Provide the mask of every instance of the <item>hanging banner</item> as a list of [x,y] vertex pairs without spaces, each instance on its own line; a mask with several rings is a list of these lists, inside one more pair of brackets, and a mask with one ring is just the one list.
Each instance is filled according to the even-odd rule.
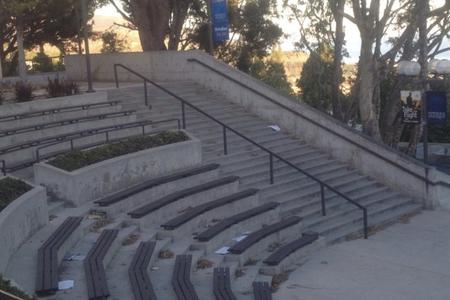
[[421,91],[401,91],[402,115],[403,123],[408,124],[419,124],[421,121],[422,99],[422,95]]
[[227,0],[211,0],[212,25],[213,23],[213,39],[214,43],[221,43],[229,39],[229,28],[228,11]]
[[446,92],[428,91],[426,94],[427,103],[428,123],[433,124],[439,124],[443,125],[447,124],[448,114],[447,96]]

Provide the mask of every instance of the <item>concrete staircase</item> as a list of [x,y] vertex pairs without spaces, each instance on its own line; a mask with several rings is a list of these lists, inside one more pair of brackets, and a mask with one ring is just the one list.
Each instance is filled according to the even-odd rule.
[[[190,108],[186,108],[186,128],[202,141],[204,162],[220,163],[223,175],[235,175],[241,177],[241,188],[259,188],[261,203],[273,201],[281,202],[281,216],[297,215],[303,218],[303,222],[307,229],[319,232],[330,243],[361,236],[361,231],[363,227],[361,210],[329,191],[325,192],[326,196],[327,216],[321,215],[320,189],[317,183],[281,162],[274,162],[275,183],[271,185],[269,179],[269,157],[266,153],[232,133],[228,133],[228,155],[223,154],[222,128],[218,124]],[[411,199],[396,192],[338,161],[298,139],[290,136],[288,132],[277,132],[267,126],[273,125],[246,111],[241,107],[226,100],[226,96],[207,90],[192,82],[162,82],[163,86],[219,120],[332,186],[368,208],[369,226],[374,229],[394,221],[402,216],[414,214],[421,210],[421,206]],[[155,88],[150,88],[149,97],[152,109],[144,115],[154,121],[170,118],[181,118],[181,103],[174,98]],[[144,100],[143,88],[125,88],[109,92],[109,100],[119,100],[126,101],[125,108],[137,110]]]

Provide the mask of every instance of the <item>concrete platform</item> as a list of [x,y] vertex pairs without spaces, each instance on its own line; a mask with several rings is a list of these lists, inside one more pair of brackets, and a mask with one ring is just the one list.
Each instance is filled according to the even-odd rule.
[[377,300],[381,299],[412,300],[421,300],[425,299],[442,300],[450,300],[450,253],[450,212],[436,211],[426,211],[410,220],[410,223],[399,223],[373,235],[367,240],[361,239],[336,245],[323,249],[312,255],[307,263],[291,273],[288,280],[281,285],[280,290],[273,295],[275,299],[285,300],[296,299],[306,300],[311,299],[317,300],[342,299],[349,300],[354,299]]

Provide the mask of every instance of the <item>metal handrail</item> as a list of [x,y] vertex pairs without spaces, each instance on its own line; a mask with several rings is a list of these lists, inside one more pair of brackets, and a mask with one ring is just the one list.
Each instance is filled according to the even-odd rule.
[[22,133],[31,132],[37,130],[47,129],[61,126],[74,124],[78,123],[82,123],[94,120],[98,120],[107,119],[124,116],[128,116],[136,112],[134,110],[125,110],[127,111],[122,111],[99,114],[88,115],[84,117],[78,118],[73,118],[56,121],[49,122],[15,128],[3,130],[0,131],[0,137],[8,136],[10,135]]
[[148,97],[147,82],[152,83],[149,79],[133,70],[121,64],[114,64],[114,70],[115,82],[116,88],[119,88],[119,85],[117,68],[120,67],[124,69],[138,77],[142,79],[143,79],[144,85],[144,92],[145,106],[149,107],[151,110],[151,105],[149,105]]
[[40,116],[53,114],[65,111],[72,111],[85,110],[94,107],[99,106],[103,107],[104,106],[112,106],[117,105],[122,101],[107,101],[103,102],[88,104],[77,105],[71,106],[42,110],[26,113],[12,115],[0,116],[0,122],[7,122],[11,121]]
[[[86,148],[74,147],[74,141],[90,136],[101,134],[105,134],[106,144],[111,142],[129,138],[134,136],[128,136],[124,138],[116,139],[110,139],[109,134],[112,132],[123,130],[123,129],[114,129],[103,131],[99,133],[95,133],[69,139],[63,141],[59,141],[39,147],[35,151],[36,156],[35,157],[35,162],[40,162],[40,150],[48,148],[63,143],[70,142],[70,151],[74,151],[74,149],[84,149]],[[180,129],[181,127],[179,119],[174,118],[158,121],[149,121],[133,128],[142,127],[142,135],[146,135],[145,128],[146,126],[158,124],[171,122],[176,121],[177,123],[177,128]],[[93,147],[94,145],[90,144],[87,148]],[[139,135],[134,135],[137,136]]]
[[[368,221],[367,208],[360,204],[350,198],[318,178],[312,175],[275,153],[234,129],[194,105],[167,89],[153,81],[142,75],[121,64],[115,64],[114,67],[115,71],[118,65],[119,66],[131,72],[139,77],[144,79],[149,83],[181,102],[182,128],[186,130],[186,120],[185,105],[200,113],[221,126],[223,130],[223,140],[224,154],[228,155],[227,136],[227,131],[231,132],[264,151],[269,154],[269,167],[270,183],[274,184],[274,166],[273,168],[274,158],[284,163],[311,179],[317,182],[320,186],[322,215],[326,217],[325,188],[333,192],[361,210],[363,211],[364,233],[364,238],[368,239]],[[119,87],[117,72],[115,72],[116,87]]]

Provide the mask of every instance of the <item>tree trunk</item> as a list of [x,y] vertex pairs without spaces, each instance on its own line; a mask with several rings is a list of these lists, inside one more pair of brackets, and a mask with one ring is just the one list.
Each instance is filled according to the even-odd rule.
[[167,50],[165,43],[165,37],[169,30],[170,10],[170,3],[166,0],[130,0],[130,5],[135,24],[138,29],[141,44],[143,51],[154,51]]
[[172,21],[170,25],[169,39],[168,48],[170,50],[178,50],[179,45],[184,24],[186,19],[189,7],[189,1],[184,0],[182,1],[174,1],[172,10],[173,12]]
[[368,134],[377,140],[381,140],[378,117],[379,113],[379,109],[378,105],[379,97],[376,93],[378,89],[377,85],[378,79],[376,75],[377,69],[374,56],[372,52],[373,39],[367,37],[365,33],[361,32],[361,37],[362,41],[360,58],[358,68],[357,89],[357,93],[359,104],[360,115],[364,133]]
[[333,116],[337,119],[344,121],[342,106],[341,101],[341,95],[340,86],[342,78],[342,50],[345,36],[344,35],[343,24],[344,12],[345,0],[338,0],[335,7],[332,3],[330,3],[336,23],[335,36],[334,58],[333,65],[333,76],[331,96],[332,106],[333,112]]
[[18,69],[19,77],[23,80],[25,80],[27,75],[25,59],[24,41],[24,37],[23,24],[21,18],[22,17],[17,17],[16,20],[17,43],[18,47]]

